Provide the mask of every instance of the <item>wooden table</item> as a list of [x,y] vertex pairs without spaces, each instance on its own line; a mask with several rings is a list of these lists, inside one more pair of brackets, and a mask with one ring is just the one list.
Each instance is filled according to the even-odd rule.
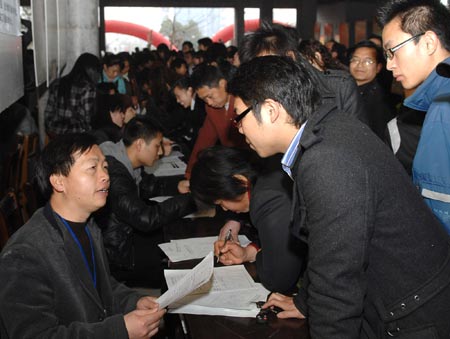
[[[269,321],[265,324],[261,324],[257,323],[255,318],[247,318],[201,315],[194,315],[186,314],[182,315],[174,314],[167,314],[165,318],[166,328],[166,334],[169,338],[216,339],[262,339],[260,338],[285,339],[293,338],[300,339],[310,339],[307,323],[305,320],[293,319],[279,319],[273,314],[269,314]],[[212,236],[217,235],[224,222],[222,218],[209,218],[185,219],[168,225],[164,226],[164,235],[165,241],[184,238]],[[168,263],[169,268],[179,269],[192,268],[201,260],[190,260],[177,263]],[[258,281],[256,274],[256,265],[253,263],[246,263],[245,266],[253,278]],[[250,239],[252,235],[246,234]],[[218,266],[222,266],[219,262]]]

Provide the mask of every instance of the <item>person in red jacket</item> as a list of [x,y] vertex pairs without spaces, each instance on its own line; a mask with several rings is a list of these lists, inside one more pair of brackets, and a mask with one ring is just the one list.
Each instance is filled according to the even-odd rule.
[[[208,147],[214,146],[218,141],[222,146],[233,147],[247,148],[244,137],[238,132],[232,121],[235,117],[234,106],[234,97],[228,93],[226,88],[228,80],[226,68],[222,66],[217,67],[210,65],[202,64],[195,69],[191,78],[193,87],[196,92],[198,97],[206,103],[206,116],[203,124],[199,131],[197,139],[189,159],[185,175],[186,180],[180,181],[178,188],[180,193],[185,193],[189,191],[189,181],[191,169],[197,160],[197,156],[200,151]],[[232,65],[228,65],[228,70],[232,69]]]

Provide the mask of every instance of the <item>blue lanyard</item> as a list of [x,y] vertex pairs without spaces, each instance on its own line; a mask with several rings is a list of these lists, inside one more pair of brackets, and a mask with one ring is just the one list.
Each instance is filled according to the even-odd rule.
[[96,287],[97,277],[96,270],[96,266],[94,250],[92,243],[92,238],[89,230],[86,224],[85,229],[89,240],[91,251],[91,255],[93,267],[93,273],[91,270],[84,250],[79,240],[76,235],[73,231],[72,229],[65,219],[58,215],[58,216],[66,227],[79,248],[83,257],[85,264],[90,274],[94,284],[95,289]]

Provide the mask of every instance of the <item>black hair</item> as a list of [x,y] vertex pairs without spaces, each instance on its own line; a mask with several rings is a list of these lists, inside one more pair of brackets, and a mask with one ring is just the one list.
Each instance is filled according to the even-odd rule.
[[59,175],[68,176],[72,167],[76,160],[75,157],[78,154],[83,154],[91,149],[96,144],[96,140],[94,136],[87,133],[70,133],[57,136],[55,139],[51,140],[38,157],[35,170],[37,183],[39,188],[46,200],[48,200],[53,192],[53,188],[50,182],[51,175]]
[[144,139],[146,143],[148,143],[160,134],[162,133],[160,129],[152,123],[149,119],[144,117],[136,116],[127,123],[123,132],[123,137],[122,137],[124,145],[127,147],[131,146],[136,140],[140,139]]
[[334,42],[331,49],[331,53],[335,52],[337,55],[337,60],[343,64],[346,65],[348,65],[347,51],[347,47],[345,45],[338,42]]
[[171,90],[173,91],[176,87],[178,87],[185,90],[189,89],[189,87],[192,87],[191,79],[187,76],[183,76],[185,77],[178,78],[174,83],[172,86]]
[[349,48],[347,53],[350,61],[355,51],[359,48],[370,48],[375,50],[376,54],[376,59],[377,63],[385,64],[385,59],[384,57],[382,48],[377,45],[373,42],[369,40],[362,40],[353,46]]
[[233,58],[236,53],[238,52],[238,48],[236,47],[237,46],[231,45],[227,47],[227,58]]
[[71,93],[71,89],[73,85],[83,86],[83,84],[87,83],[95,85],[97,84],[100,78],[101,74],[101,65],[100,61],[97,56],[89,53],[82,53],[77,59],[71,71],[65,76],[61,78],[58,87],[58,91],[57,96],[63,98],[64,106],[67,107]]
[[117,55],[110,53],[106,53],[102,60],[102,64],[107,66],[108,67],[114,66],[115,65],[119,65],[120,69],[123,69],[123,61],[121,57]]
[[183,64],[186,66],[186,70],[187,68],[187,64],[185,60],[177,57],[171,63],[170,68],[173,70],[180,68]]
[[203,37],[205,38],[202,38],[198,40],[197,41],[198,45],[202,44],[203,45],[207,48],[209,48],[212,44],[213,43],[212,39],[208,37]]
[[106,126],[113,124],[110,112],[113,112],[117,110],[124,112],[120,94],[115,94],[111,95],[107,94],[101,94],[97,96],[97,105],[96,114],[92,118],[92,127],[95,129],[99,129]]
[[[316,62],[323,70],[332,69],[343,69],[342,65],[338,62],[332,58],[331,54],[328,50],[325,45],[323,45],[320,41],[313,39],[308,39],[306,40],[302,40],[299,45],[298,48],[299,51],[305,59],[306,59],[311,63]],[[316,57],[316,52],[320,54],[321,60]]]
[[253,183],[257,174],[257,168],[254,161],[249,160],[253,155],[248,151],[221,146],[214,146],[203,150],[199,153],[198,158],[192,169],[190,180],[190,189],[192,194],[195,199],[209,205],[213,204],[218,200],[235,200],[241,195],[246,193],[248,189],[248,184],[235,176],[241,175],[247,178],[250,183]]
[[239,98],[248,106],[253,106],[253,112],[257,121],[261,121],[260,110],[260,106],[267,99],[271,99],[281,104],[290,116],[294,125],[298,127],[306,121],[313,113],[320,103],[320,95],[315,85],[307,68],[302,64],[296,62],[289,57],[273,56],[265,56],[252,59],[239,67],[235,76],[228,84],[227,92]]
[[186,45],[187,46],[188,46],[190,50],[193,50],[194,48],[193,43],[190,41],[185,41],[182,43],[182,47]]
[[450,30],[448,27],[450,20],[450,12],[447,7],[438,0],[390,0],[378,9],[377,20],[380,26],[383,27],[397,17],[400,19],[400,28],[405,32],[413,36],[428,31],[433,31],[438,36],[441,43],[446,50],[450,52]]
[[255,31],[244,36],[243,40],[239,47],[239,60],[243,63],[252,59],[263,53],[284,56],[288,55],[288,53],[293,53],[296,59],[298,59],[299,53],[297,49],[299,41],[299,37],[297,31],[289,27],[278,24],[263,22],[258,30]]
[[227,80],[225,76],[218,67],[206,64],[207,63],[203,63],[195,67],[191,76],[192,88],[196,90],[202,87],[207,86],[211,88],[218,87],[220,79],[224,79]]
[[226,60],[227,53],[227,49],[225,45],[222,43],[212,43],[205,53],[205,61],[209,63],[213,62],[217,62],[218,63],[223,61]]

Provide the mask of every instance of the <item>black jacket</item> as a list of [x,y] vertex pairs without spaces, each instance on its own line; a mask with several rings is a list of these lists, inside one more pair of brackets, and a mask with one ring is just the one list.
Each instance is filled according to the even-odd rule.
[[67,229],[48,204],[44,208],[37,210],[29,221],[15,233],[6,246],[0,256],[0,335],[1,339],[16,338],[55,338],[59,339],[70,338],[129,338],[123,316],[127,313],[135,309],[137,301],[143,295],[117,282],[110,274],[100,231],[91,218],[88,223],[94,249],[97,277],[97,288],[95,288],[80,251]]
[[292,172],[295,183],[292,232],[308,243],[308,262],[304,277],[304,283],[295,301],[297,308],[308,317],[311,338],[337,339],[364,338],[388,338],[390,333],[397,338],[448,338],[450,334],[450,309],[447,304],[450,299],[450,271],[448,235],[427,206],[403,169],[387,147],[365,126],[352,119],[346,119],[335,113],[335,108],[323,106],[309,119],[302,136]]
[[354,79],[349,72],[341,70],[327,70],[322,72],[313,67],[310,63],[303,59],[302,60],[303,63],[316,83],[322,99],[323,104],[328,105],[337,106],[339,112],[347,116],[353,117],[368,125],[369,123],[368,112],[364,109],[363,102]]
[[190,194],[179,195],[160,203],[149,203],[149,198],[156,196],[167,195],[164,185],[153,175],[144,174],[138,188],[134,179],[124,165],[112,156],[105,156],[108,162],[110,179],[111,183],[106,206],[96,214],[97,223],[102,227],[105,246],[111,266],[119,268],[130,268],[132,265],[133,229],[145,232],[151,232],[159,229],[164,225],[195,211],[195,204]]

